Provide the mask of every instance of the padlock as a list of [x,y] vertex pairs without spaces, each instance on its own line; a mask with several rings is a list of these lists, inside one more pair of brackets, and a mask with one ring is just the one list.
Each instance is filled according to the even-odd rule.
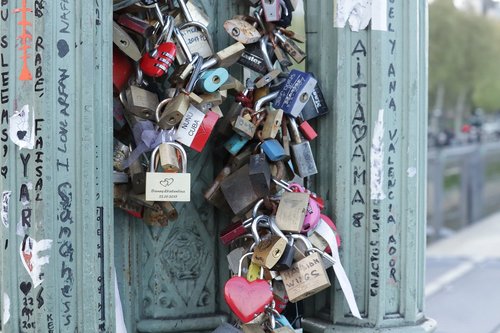
[[237,62],[243,53],[245,49],[244,43],[237,42],[221,50],[216,53],[215,57],[217,61],[217,65],[224,68],[228,68]]
[[280,20],[281,16],[281,10],[280,6],[281,2],[280,0],[261,0],[261,5],[264,12],[265,20],[268,22],[275,22]]
[[323,94],[321,88],[318,83],[317,83],[309,99],[303,109],[301,113],[301,117],[305,122],[310,120],[326,114],[329,112],[329,109]]
[[294,41],[286,37],[278,31],[275,31],[275,35],[277,39],[281,44],[283,48],[297,63],[301,63],[307,56],[305,52],[296,45]]
[[261,49],[259,42],[254,43],[245,45],[245,50],[242,54],[238,61],[238,63],[247,68],[256,72],[264,75],[268,73],[268,68],[264,60],[264,56]]
[[309,194],[309,200],[306,213],[304,219],[304,223],[302,229],[300,233],[307,234],[311,231],[316,227],[320,220],[320,208],[316,200],[311,197],[311,196],[305,188],[299,184],[295,183],[288,184],[288,189],[292,191],[292,192],[305,193]]
[[253,189],[249,174],[249,169],[248,165],[245,165],[231,174],[231,175],[224,179],[221,184],[221,189],[230,207],[235,215],[239,215],[243,214],[251,208],[259,199],[259,198]]
[[134,61],[138,61],[141,57],[141,53],[136,43],[124,29],[117,23],[113,20],[113,42],[120,50]]
[[177,152],[175,147],[169,144],[164,142],[159,145],[160,164],[164,172],[177,172],[180,170],[178,161]]
[[193,62],[186,62],[176,67],[172,73],[168,78],[168,81],[174,86],[185,86],[190,75],[194,67]]
[[113,89],[114,95],[118,95],[125,87],[134,70],[133,71],[133,66],[131,61],[118,47],[114,46],[113,49]]
[[276,215],[276,224],[280,230],[290,232],[301,233],[309,201],[309,196],[307,193],[293,192],[284,192],[281,198]]
[[154,202],[153,207],[145,207],[144,212],[143,219],[146,224],[151,226],[160,227],[164,227],[168,225],[168,216],[166,216],[159,202]]
[[294,142],[291,145],[291,149],[293,157],[292,160],[295,172],[302,178],[317,174],[317,168],[309,141],[303,141],[301,137],[294,118],[288,118],[289,128]]
[[125,106],[126,110],[135,115],[141,118],[149,120],[153,120],[155,116],[155,111],[159,102],[158,98],[156,94],[147,90],[134,85],[131,85],[125,92]]
[[283,110],[285,114],[291,115],[293,117],[297,117],[300,113],[309,99],[311,94],[312,93],[317,82],[310,74],[293,69],[290,73],[284,85],[273,102],[273,106]]
[[254,118],[253,110],[249,108],[243,108],[239,116],[237,117],[233,126],[233,130],[238,134],[243,137],[251,140],[254,136],[258,125],[255,116]]
[[273,279],[272,284],[274,299],[276,306],[276,310],[280,313],[284,310],[289,300],[286,291],[283,281],[280,279],[281,280]]
[[277,235],[273,235],[269,234],[262,238],[258,235],[258,226],[261,216],[255,218],[252,224],[252,233],[256,245],[253,250],[252,262],[262,267],[270,269],[275,266],[281,257],[285,249],[287,244],[287,240]]
[[[185,0],[177,0],[178,3],[186,20],[186,22],[178,26],[180,34],[183,38],[190,53],[194,54],[197,53],[203,58],[207,58],[213,55],[213,43],[209,32],[206,25],[201,22],[193,20],[188,7],[186,5]],[[179,62],[183,63],[185,59],[178,58]]]
[[289,239],[285,238],[287,241],[287,243],[280,258],[277,262],[272,268],[274,270],[278,271],[278,272],[289,269],[292,265],[294,261],[295,251],[294,243],[294,239],[290,237]]
[[131,180],[132,192],[136,194],[144,194],[146,187],[146,172],[141,162],[140,158],[134,161],[129,165],[128,170],[129,175]]
[[168,129],[178,124],[183,118],[190,106],[190,95],[196,81],[200,72],[203,60],[199,55],[195,55],[193,59],[194,68],[188,83],[185,89],[184,89],[170,101],[165,105],[158,120],[158,125],[161,127],[159,128]]
[[[157,78],[165,75],[172,64],[174,62],[177,48],[175,44],[170,41],[174,26],[173,18],[170,15],[164,23],[162,31],[153,49],[143,55],[140,60],[139,65],[141,69],[146,75]],[[160,17],[162,17],[160,12]]]
[[129,13],[125,13],[119,15],[117,19],[117,23],[126,28],[130,30],[147,39],[152,37],[156,28],[147,21],[140,18]]
[[187,171],[187,156],[185,150],[180,144],[172,142],[167,142],[167,144],[172,145],[179,151],[181,157],[182,173],[173,173],[155,172],[156,168],[155,169],[156,156],[159,151],[159,147],[156,147],[151,154],[150,171],[146,175],[146,186],[145,197],[147,201],[165,201],[176,202],[181,201],[183,202],[190,201],[191,188],[190,175]]
[[321,255],[316,252],[312,252],[313,246],[304,235],[294,235],[291,236],[302,242],[306,245],[306,257],[292,265],[290,269],[280,272],[282,278],[290,301],[294,303],[321,291],[329,287],[331,284],[325,269]]
[[275,139],[276,136],[281,127],[283,116],[283,110],[279,109],[275,109],[269,106],[266,109],[266,118],[263,125],[262,134],[262,139],[266,140],[267,139]]
[[311,141],[317,137],[318,135],[317,133],[308,122],[300,119],[300,117],[296,117],[299,121],[299,129],[302,134],[306,140]]
[[235,101],[230,107],[228,112],[226,112],[222,121],[220,122],[218,130],[219,133],[225,136],[229,136],[233,133],[232,129],[232,125],[236,119],[241,113],[243,108],[251,106],[252,102],[249,96],[253,91],[253,87],[245,88],[243,92],[236,95]]
[[271,71],[256,81],[255,85],[257,88],[261,88],[269,84],[278,77],[281,73],[281,71],[276,69]]
[[243,323],[247,323],[251,321],[261,314],[265,312],[266,307],[272,303],[273,297],[271,286],[266,280],[260,279],[250,282],[245,278],[241,276],[241,266],[244,259],[248,256],[252,255],[251,251],[250,253],[244,255],[240,260],[238,276],[231,277],[225,284],[224,289],[224,297],[228,305],[233,312]]
[[253,217],[249,218],[244,221],[240,219],[240,220],[231,223],[220,232],[219,237],[221,241],[224,245],[228,245],[237,239],[248,233],[248,229],[253,221]]
[[283,147],[279,142],[278,140],[274,139],[271,139],[263,141],[261,146],[268,159],[274,162],[281,161],[285,161],[289,159],[290,157],[285,151]]
[[114,206],[123,210],[133,217],[141,219],[143,217],[144,207],[139,202],[134,200],[130,200],[129,195],[129,186],[126,184],[115,184],[113,187],[114,192],[113,203],[114,201]]
[[237,41],[243,44],[250,44],[258,42],[261,37],[261,33],[250,23],[241,19],[236,19],[232,18],[234,19],[227,20],[223,23],[224,28],[229,35]]
[[204,72],[200,75],[198,80],[196,84],[196,88],[201,91],[205,93],[210,93],[214,92],[220,88],[227,80],[229,76],[228,72],[225,68],[219,67],[220,68],[211,69]]
[[268,196],[270,192],[271,176],[271,172],[269,162],[268,162],[264,153],[257,154],[250,155],[249,166],[249,176],[252,183],[252,186],[257,196],[262,197]]
[[248,143],[249,139],[250,138],[243,137],[240,135],[236,133],[234,133],[229,140],[224,143],[224,148],[233,156],[238,154],[244,146]]
[[[223,212],[231,213],[231,209],[227,203],[222,192],[220,188],[222,180],[228,177],[231,173],[233,169],[229,166],[226,165],[215,178],[213,182],[210,186],[204,193],[204,198],[213,205]],[[222,239],[222,232],[221,237]]]
[[129,156],[130,152],[130,148],[115,138],[113,138],[113,169],[116,170],[120,171],[124,171],[124,169],[122,165],[124,160]]
[[198,152],[201,152],[204,148],[219,118],[217,114],[211,111],[204,113],[192,105],[190,105],[181,122],[176,132],[176,141],[177,141],[193,149]]

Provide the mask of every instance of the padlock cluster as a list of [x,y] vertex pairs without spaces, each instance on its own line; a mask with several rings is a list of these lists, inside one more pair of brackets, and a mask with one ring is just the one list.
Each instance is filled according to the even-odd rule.
[[[326,269],[333,266],[343,290],[351,290],[348,281],[346,286],[337,251],[340,241],[333,222],[320,212],[324,207],[321,198],[303,186],[304,180],[318,172],[310,143],[318,135],[307,121],[328,113],[328,108],[313,74],[289,68],[307,57],[295,42],[304,42],[304,38],[288,29],[294,8],[292,0],[269,0],[247,1],[250,15],[239,15],[224,21],[224,29],[235,42],[215,53],[207,26],[209,19],[192,2],[143,0],[138,2],[115,0],[113,48],[115,205],[153,226],[163,226],[178,217],[173,201],[189,201],[190,185],[185,147],[198,152],[203,151],[213,132],[215,151],[225,165],[203,196],[221,211],[233,216],[232,223],[220,233],[222,244],[230,246],[229,265],[234,275],[225,285],[225,299],[245,332],[285,332],[293,327],[282,314],[288,302],[295,303],[330,286]],[[244,83],[230,75],[228,70],[232,65],[247,68]]]

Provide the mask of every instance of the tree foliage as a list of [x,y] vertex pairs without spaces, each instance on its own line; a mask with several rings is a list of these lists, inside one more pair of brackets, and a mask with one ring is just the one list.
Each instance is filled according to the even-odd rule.
[[446,109],[454,108],[458,100],[465,95],[465,103],[473,108],[478,107],[488,111],[500,110],[500,67],[498,63],[500,56],[500,21],[467,11],[461,11],[455,8],[452,0],[437,0],[432,3],[429,12],[429,99],[432,108],[439,87],[444,90],[444,98],[442,106]]

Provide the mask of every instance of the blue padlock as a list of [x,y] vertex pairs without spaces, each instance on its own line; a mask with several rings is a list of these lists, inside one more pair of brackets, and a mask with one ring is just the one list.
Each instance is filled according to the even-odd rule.
[[248,138],[245,138],[235,133],[224,145],[225,149],[233,156],[238,154],[238,153],[245,145],[249,140]]
[[199,90],[201,90],[207,93],[211,93],[217,90],[228,80],[229,76],[228,71],[224,68],[220,67],[220,68],[211,69],[206,71],[201,74],[197,82],[196,87]]
[[273,103],[274,108],[283,110],[285,114],[287,114],[293,117],[297,117],[301,112],[308,101],[315,88],[317,81],[311,74],[294,69],[290,73],[285,83]]
[[261,146],[263,151],[269,159],[270,160],[274,162],[279,161],[285,160],[289,159],[289,155],[287,155],[282,145],[275,139],[270,139],[262,142]]

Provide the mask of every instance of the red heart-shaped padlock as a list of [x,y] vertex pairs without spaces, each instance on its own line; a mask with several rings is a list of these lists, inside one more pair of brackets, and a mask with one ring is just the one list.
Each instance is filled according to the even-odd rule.
[[147,75],[153,77],[160,77],[166,74],[171,64],[174,62],[176,53],[176,45],[171,42],[164,42],[166,43],[161,43],[158,47],[150,52],[145,53],[140,60],[140,67],[143,72]]
[[250,282],[244,277],[236,276],[228,280],[225,285],[224,292],[224,296],[227,303],[236,316],[244,323],[248,323],[260,314],[264,312],[266,306],[272,303],[273,295],[270,285],[266,280],[258,279],[254,281]]

